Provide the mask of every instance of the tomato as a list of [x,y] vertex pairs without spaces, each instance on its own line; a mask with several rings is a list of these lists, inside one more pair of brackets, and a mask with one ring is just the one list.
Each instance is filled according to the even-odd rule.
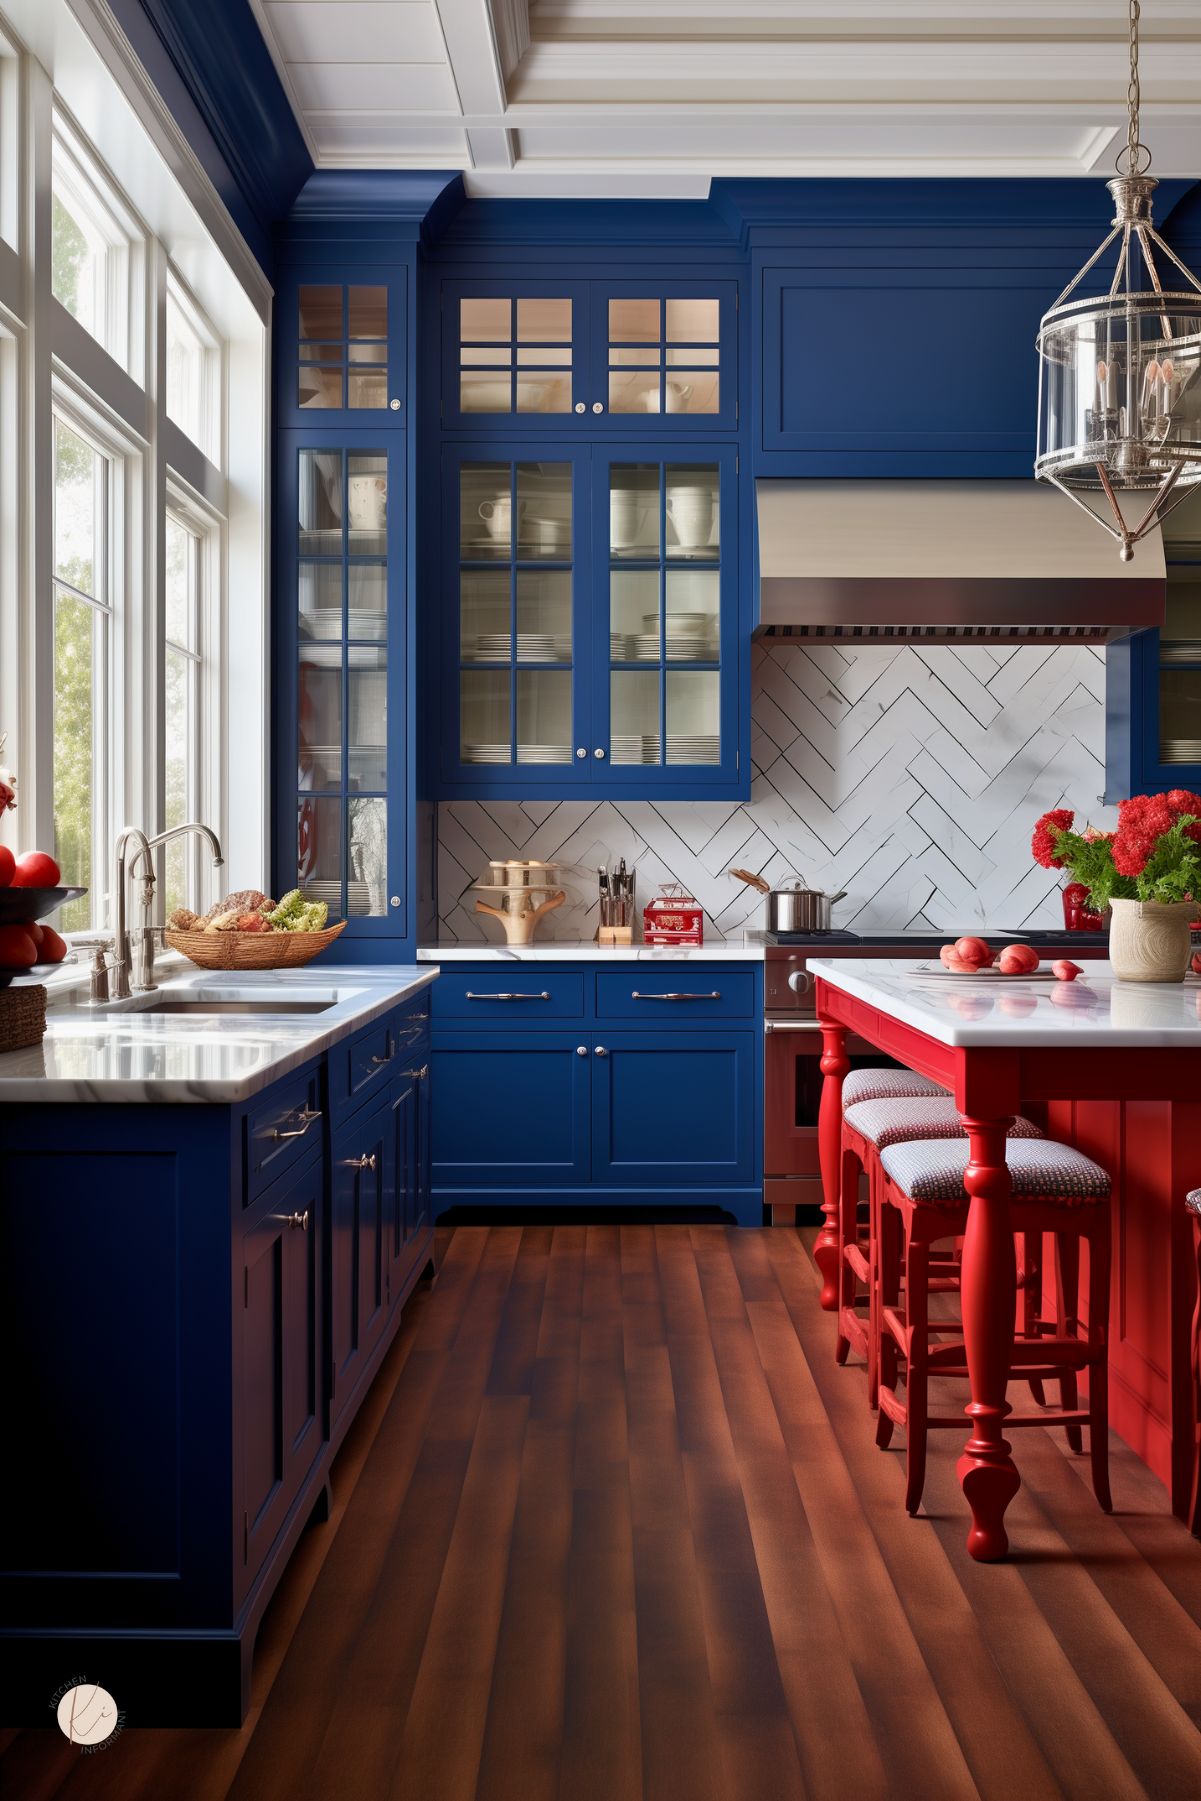
[[12,970],[30,968],[37,962],[38,954],[34,939],[24,925],[9,925],[0,927],[0,968]]
[[15,872],[11,881],[12,886],[31,888],[51,888],[59,885],[61,871],[54,859],[44,852],[32,851],[17,859]]
[[1193,952],[1191,959],[1191,968],[1193,973],[1201,975],[1201,952]]
[[67,953],[68,947],[64,939],[51,926],[43,926],[41,942],[38,948],[39,961],[56,964],[62,962]]
[[20,922],[25,930],[32,938],[36,948],[40,951],[42,946],[45,929],[41,924],[31,921]]
[[1055,961],[1052,965],[1053,974],[1059,981],[1072,982],[1082,973],[1080,966],[1069,960],[1064,959]]
[[0,888],[9,886],[13,881],[16,866],[16,862],[13,852],[6,846],[0,846]]
[[965,936],[957,940],[953,948],[956,955],[961,961],[976,967],[986,967],[991,965],[993,957],[990,947],[981,938],[973,936]]

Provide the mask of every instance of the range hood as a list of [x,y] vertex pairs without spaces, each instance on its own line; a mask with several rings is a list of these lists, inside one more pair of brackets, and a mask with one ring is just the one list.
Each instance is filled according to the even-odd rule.
[[767,639],[1008,643],[1065,642],[1101,644],[1164,621],[1166,582],[1163,542],[1157,527],[1142,540],[1131,563],[1120,562],[1115,543],[1054,490],[1032,481],[899,481],[759,479],[756,484],[760,585],[759,623],[754,637]]

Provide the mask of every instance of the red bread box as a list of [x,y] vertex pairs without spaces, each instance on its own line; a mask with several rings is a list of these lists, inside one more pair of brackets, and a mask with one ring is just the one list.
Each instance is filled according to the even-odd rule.
[[703,942],[703,910],[700,904],[678,884],[663,884],[659,895],[643,909],[644,943],[657,946],[700,946]]

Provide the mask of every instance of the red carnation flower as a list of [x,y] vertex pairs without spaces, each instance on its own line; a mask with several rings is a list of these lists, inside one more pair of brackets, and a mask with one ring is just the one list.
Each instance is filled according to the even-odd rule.
[[1062,858],[1057,854],[1056,849],[1060,835],[1071,829],[1074,819],[1074,811],[1060,808],[1051,810],[1039,818],[1034,829],[1031,844],[1033,858],[1042,866],[1048,868],[1064,866]]
[[1187,813],[1201,819],[1201,795],[1182,789],[1172,789],[1163,797],[1177,813]]

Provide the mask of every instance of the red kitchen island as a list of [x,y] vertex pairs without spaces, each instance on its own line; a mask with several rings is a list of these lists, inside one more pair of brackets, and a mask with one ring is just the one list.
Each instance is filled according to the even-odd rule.
[[824,1082],[819,1125],[825,1220],[814,1251],[824,1280],[823,1305],[833,1308],[842,1088],[850,1050],[871,1047],[947,1086],[964,1117],[972,1150],[965,1183],[972,1197],[963,1254],[961,1300],[971,1392],[967,1413],[972,1428],[957,1469],[972,1516],[967,1548],[980,1561],[997,1560],[1009,1549],[1003,1516],[1021,1481],[1004,1433],[1008,1358],[1014,1330],[1016,1275],[1005,1152],[1006,1126],[1022,1110],[1045,1119],[1047,1131],[1105,1166],[1112,1176],[1113,1273],[1109,1351],[1111,1424],[1166,1486],[1177,1516],[1188,1511],[1196,1454],[1190,1344],[1197,1274],[1184,1195],[1201,1183],[1201,979],[1191,975],[1181,984],[1135,984],[1116,981],[1107,962],[1090,963],[1076,983],[986,975],[955,976],[931,966],[885,960],[818,959],[810,962],[823,1041]]

